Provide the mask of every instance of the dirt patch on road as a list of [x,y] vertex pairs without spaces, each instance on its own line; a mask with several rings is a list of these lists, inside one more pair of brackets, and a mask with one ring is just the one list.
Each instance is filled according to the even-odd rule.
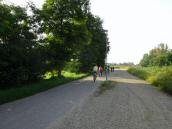
[[114,81],[105,81],[105,83],[104,81],[95,93],[94,92],[94,97],[97,97],[101,95],[107,91],[107,90],[111,90],[111,89],[115,88],[116,84],[116,82]]

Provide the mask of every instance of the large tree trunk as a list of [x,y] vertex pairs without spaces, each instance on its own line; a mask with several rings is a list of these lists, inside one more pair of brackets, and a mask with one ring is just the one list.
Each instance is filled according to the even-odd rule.
[[62,69],[60,69],[62,68],[58,69],[58,77],[61,77],[59,78],[63,77],[62,74]]

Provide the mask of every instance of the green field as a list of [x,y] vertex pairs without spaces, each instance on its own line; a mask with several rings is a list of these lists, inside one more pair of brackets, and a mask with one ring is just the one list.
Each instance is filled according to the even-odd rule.
[[112,65],[109,67],[114,67],[116,69],[125,70],[129,70],[127,69],[131,66],[119,65]]
[[137,66],[133,67],[130,67],[128,70],[128,72],[143,79],[147,81],[153,85],[157,86],[160,89],[170,94],[172,94],[172,66],[156,67],[144,67]]

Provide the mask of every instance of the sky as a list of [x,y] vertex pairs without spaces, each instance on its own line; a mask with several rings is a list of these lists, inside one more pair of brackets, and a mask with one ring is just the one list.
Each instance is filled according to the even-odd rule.
[[[108,53],[107,62],[109,63],[113,63],[134,62],[136,65],[140,61],[144,54],[150,52],[148,51],[155,47],[160,43],[167,43],[170,48],[172,48],[172,0],[90,0],[91,4],[91,12],[100,17],[104,21],[103,25],[106,30],[108,30],[108,34],[110,45],[110,52]],[[14,3],[23,6],[28,0],[4,0],[10,3]],[[44,0],[32,0],[39,8],[43,4]]]

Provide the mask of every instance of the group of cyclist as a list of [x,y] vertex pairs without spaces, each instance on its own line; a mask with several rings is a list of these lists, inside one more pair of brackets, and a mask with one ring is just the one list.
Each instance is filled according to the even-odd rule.
[[112,73],[114,70],[114,68],[109,66],[108,65],[103,68],[102,66],[95,65],[93,68],[93,81],[95,82],[98,74],[100,78],[101,77],[103,76],[103,71],[105,73],[106,79],[107,81],[110,70]]

